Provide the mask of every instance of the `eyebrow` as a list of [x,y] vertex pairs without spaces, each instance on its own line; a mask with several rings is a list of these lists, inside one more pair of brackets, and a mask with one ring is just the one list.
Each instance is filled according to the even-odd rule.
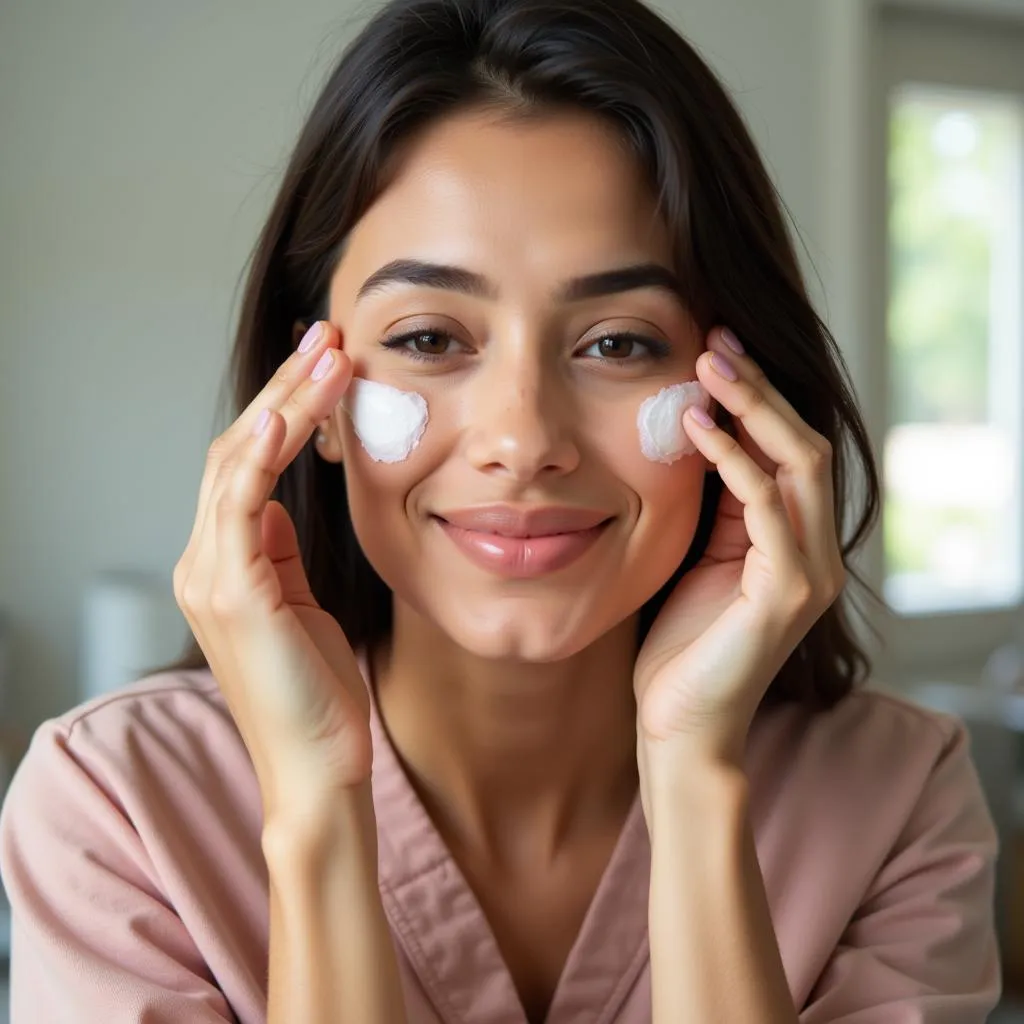
[[[412,259],[400,259],[387,264],[368,278],[359,290],[355,304],[394,283],[449,290],[493,301],[499,299],[499,291],[491,281],[485,276],[462,267],[428,262]],[[657,263],[643,263],[571,279],[560,286],[553,295],[556,301],[569,303],[646,288],[657,288],[668,292],[685,306],[689,304],[681,283],[673,272]]]

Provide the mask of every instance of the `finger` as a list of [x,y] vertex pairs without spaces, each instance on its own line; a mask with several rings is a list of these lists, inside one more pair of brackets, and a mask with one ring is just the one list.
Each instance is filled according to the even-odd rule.
[[328,345],[306,380],[300,383],[277,409],[285,423],[285,435],[277,456],[276,469],[280,475],[306,444],[319,425],[333,414],[352,381],[354,367],[348,355],[339,349]]
[[[263,558],[262,525],[267,503],[282,472],[293,460],[318,425],[336,406],[352,377],[352,360],[328,344],[309,377],[293,390],[280,408],[267,407],[269,418],[263,432],[255,437],[252,431],[238,446],[236,454],[221,464],[211,500],[215,511],[214,531],[218,565],[231,565],[230,579],[217,585],[229,590],[220,599],[230,606],[261,594],[273,604],[281,603],[281,586],[275,566]],[[244,592],[232,595],[229,589],[241,580],[246,580]],[[252,573],[262,559],[261,574],[257,577]]]
[[699,379],[712,395],[746,430],[750,436],[775,464],[797,471],[804,469],[808,461],[816,461],[828,445],[827,440],[811,428],[796,412],[749,357],[741,357],[731,353],[727,357],[717,350],[710,350],[699,357],[696,366]]
[[300,343],[300,347],[307,345],[306,351],[294,350],[279,367],[274,375],[241,413],[226,433],[230,449],[236,444],[247,440],[263,408],[279,408],[309,377],[311,372],[327,349],[337,347],[340,343],[340,334],[328,320],[315,322]]
[[[211,513],[214,517],[213,545],[217,577],[211,581],[217,589],[218,600],[225,606],[240,611],[246,605],[262,599],[279,600],[280,591],[275,572],[270,571],[262,578],[256,578],[255,569],[264,555],[262,537],[262,517],[279,476],[276,470],[277,457],[284,435],[284,422],[279,413],[272,411],[263,433],[250,436],[235,458],[224,464],[230,468],[230,475]],[[268,563],[264,568],[272,570]]]
[[684,417],[687,433],[701,452],[716,468],[726,487],[743,506],[744,520],[751,543],[772,563],[777,580],[784,584],[804,572],[804,562],[782,493],[775,479],[758,466],[738,441],[713,424],[709,428],[699,409],[690,408]]
[[[210,506],[217,501],[223,487],[222,464],[233,456],[239,447],[247,445],[252,429],[264,408],[281,411],[285,424],[285,432],[278,454],[277,472],[281,473],[307,441],[318,424],[332,413],[351,379],[351,360],[337,348],[341,335],[328,321],[321,321],[320,335],[306,352],[295,352],[283,363],[275,375],[224,433],[211,445],[200,490],[196,519],[196,531],[200,535],[204,532]],[[329,350],[332,361],[328,374],[315,382],[311,375]]]
[[225,431],[212,442],[208,449],[204,471],[200,486],[193,532],[190,542],[190,547],[205,528],[206,514],[216,488],[218,471],[221,464],[251,432],[256,421],[264,408],[278,408],[295,389],[305,381],[325,350],[332,342],[334,331],[328,321],[319,321],[312,325],[298,347],[279,368],[273,377]]
[[771,459],[754,439],[745,423],[739,417],[730,417],[733,425],[733,431],[735,438],[761,469],[774,477],[778,474],[780,467],[778,463]]
[[[830,565],[838,549],[832,476],[832,452],[830,442],[807,425],[750,358],[730,352],[724,364],[720,347],[725,347],[716,331],[712,351],[701,356],[697,364],[698,377],[708,390],[736,420],[738,439],[762,468],[771,474],[771,465],[766,466],[762,451],[778,468],[778,481],[785,497],[793,502],[799,543],[815,564]],[[736,375],[735,382],[727,378]]]
[[[765,401],[773,408],[797,431],[809,436],[816,434],[786,398],[771,382],[763,370],[751,356],[744,351],[738,352],[724,340],[724,328],[716,328],[708,335],[708,353],[717,353],[730,363],[742,379],[758,387]],[[735,344],[742,348],[738,340],[730,333]]]

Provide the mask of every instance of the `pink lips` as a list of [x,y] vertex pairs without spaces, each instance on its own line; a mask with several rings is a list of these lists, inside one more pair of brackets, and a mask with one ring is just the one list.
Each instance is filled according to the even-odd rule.
[[445,512],[437,518],[439,525],[460,550],[473,562],[482,568],[503,575],[518,578],[538,576],[565,568],[588,550],[602,533],[610,518],[607,512],[570,507],[549,507],[517,508],[506,504]]

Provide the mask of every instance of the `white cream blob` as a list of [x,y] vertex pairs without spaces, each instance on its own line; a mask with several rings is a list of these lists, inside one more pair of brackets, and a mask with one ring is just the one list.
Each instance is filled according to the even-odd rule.
[[406,460],[420,442],[428,421],[427,401],[418,393],[401,391],[388,385],[362,378],[354,378],[340,403],[352,419],[354,430],[368,454],[377,462],[394,463]]
[[695,454],[697,450],[685,432],[682,421],[684,412],[693,405],[698,405],[707,411],[710,404],[710,396],[704,386],[697,381],[683,383],[662,389],[658,394],[645,400],[640,407],[637,420],[642,453],[648,460],[668,464],[673,463],[685,455]]

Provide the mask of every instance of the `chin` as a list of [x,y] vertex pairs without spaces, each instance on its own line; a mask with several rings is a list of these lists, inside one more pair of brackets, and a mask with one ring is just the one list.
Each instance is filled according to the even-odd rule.
[[493,661],[521,662],[534,664],[553,663],[565,660],[585,649],[587,643],[567,643],[563,640],[514,633],[510,631],[502,634],[483,635],[463,632],[450,636],[462,649],[481,659]]
[[508,611],[492,609],[491,613],[441,620],[436,625],[464,650],[481,659],[538,663],[552,663],[568,659],[594,643],[607,630],[592,619],[588,621],[575,621],[577,616],[531,611],[521,605]]

